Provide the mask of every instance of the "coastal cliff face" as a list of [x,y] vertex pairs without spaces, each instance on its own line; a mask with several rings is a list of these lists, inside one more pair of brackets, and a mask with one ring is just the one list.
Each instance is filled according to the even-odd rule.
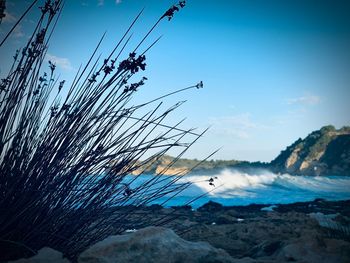
[[224,169],[235,169],[246,170],[258,168],[267,169],[277,173],[287,173],[295,175],[346,175],[350,176],[350,127],[344,127],[338,130],[330,125],[313,132],[303,139],[300,138],[280,153],[274,160],[269,163],[240,161],[234,160],[208,160],[202,161],[194,159],[179,159],[175,161],[174,157],[164,155],[146,168],[141,166],[132,173],[139,174],[143,172],[156,174],[173,175],[184,175],[190,171],[197,172],[209,172]]
[[332,126],[326,126],[318,130],[313,132],[303,139],[300,138],[295,142],[280,153],[269,165],[272,170],[276,172],[284,173],[308,175],[350,175],[350,127],[344,127],[338,130],[337,130]]
[[174,163],[175,158],[170,156],[165,155],[157,159],[153,160],[151,164],[146,167],[145,166],[141,166],[137,169],[135,169],[132,173],[133,175],[137,175],[143,173],[157,174],[170,175],[184,175],[189,172],[191,166],[187,165],[181,164],[181,160],[184,160],[179,158],[180,164],[176,162]]
[[171,175],[184,175],[191,171],[195,172],[198,171],[213,171],[217,169],[232,168],[237,167],[235,166],[240,165],[251,164],[248,162],[233,160],[208,160],[202,161],[195,159],[182,159],[182,158],[175,160],[175,158],[167,155],[165,155],[156,160],[153,161],[152,165],[149,165],[146,170],[145,167],[140,167],[132,173],[136,175],[143,172],[156,174]]

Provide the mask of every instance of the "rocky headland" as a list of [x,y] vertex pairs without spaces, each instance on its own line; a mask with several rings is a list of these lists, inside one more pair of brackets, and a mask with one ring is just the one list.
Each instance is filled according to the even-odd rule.
[[266,169],[276,173],[288,173],[294,175],[350,175],[350,127],[344,127],[337,130],[333,126],[329,125],[311,133],[304,139],[300,138],[284,150],[273,160],[269,163],[241,161],[237,160],[208,160],[202,161],[195,159],[179,159],[177,160],[173,157],[165,155],[157,160],[154,160],[153,164],[147,167],[140,167],[134,171],[134,175],[142,172],[151,173],[161,173],[165,175],[181,175],[190,172],[203,172],[208,173],[224,169],[234,169],[247,170],[259,168]]
[[338,130],[331,126],[326,126],[318,130],[313,132],[303,139],[300,138],[278,155],[269,165],[273,171],[301,175],[350,175],[350,127],[344,127]]

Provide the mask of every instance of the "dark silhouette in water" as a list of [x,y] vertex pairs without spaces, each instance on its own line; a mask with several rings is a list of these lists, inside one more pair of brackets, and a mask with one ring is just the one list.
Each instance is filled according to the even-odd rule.
[[212,177],[208,180],[209,184],[210,185],[215,187],[214,183],[214,179],[218,179],[218,177]]

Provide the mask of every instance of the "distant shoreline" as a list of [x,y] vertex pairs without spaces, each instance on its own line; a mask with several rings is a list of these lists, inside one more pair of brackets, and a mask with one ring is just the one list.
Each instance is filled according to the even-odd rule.
[[188,159],[182,158],[178,159],[169,155],[165,155],[158,159],[152,161],[151,165],[147,164],[147,167],[142,166],[136,167],[134,173],[137,174],[143,172],[156,173],[166,175],[181,175],[190,172],[194,173],[221,169],[238,169],[242,171],[247,171],[255,169],[265,169],[274,173],[297,175],[317,175],[321,176],[334,175],[350,176],[350,127],[344,127],[337,130],[332,124],[310,133],[306,138],[297,140],[280,153],[275,159],[268,163],[264,162],[254,162],[235,160],[206,160]]

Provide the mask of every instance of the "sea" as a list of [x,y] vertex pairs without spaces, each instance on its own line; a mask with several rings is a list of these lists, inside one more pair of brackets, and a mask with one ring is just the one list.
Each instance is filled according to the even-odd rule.
[[[308,176],[284,174],[277,174],[264,170],[255,170],[247,172],[226,169],[218,172],[189,174],[180,178],[175,185],[191,182],[190,186],[175,196],[171,193],[151,202],[150,204],[160,204],[167,207],[174,206],[190,205],[195,209],[210,201],[216,202],[226,206],[230,206],[256,204],[285,204],[297,202],[313,201],[318,198],[329,200],[345,200],[350,199],[350,176]],[[126,183],[133,181],[130,185],[132,189],[151,179],[155,175],[149,174],[140,175],[138,179],[134,181],[135,177],[131,175],[123,181]],[[162,176],[159,183],[155,183],[153,187],[160,187],[170,182],[174,177]]]

